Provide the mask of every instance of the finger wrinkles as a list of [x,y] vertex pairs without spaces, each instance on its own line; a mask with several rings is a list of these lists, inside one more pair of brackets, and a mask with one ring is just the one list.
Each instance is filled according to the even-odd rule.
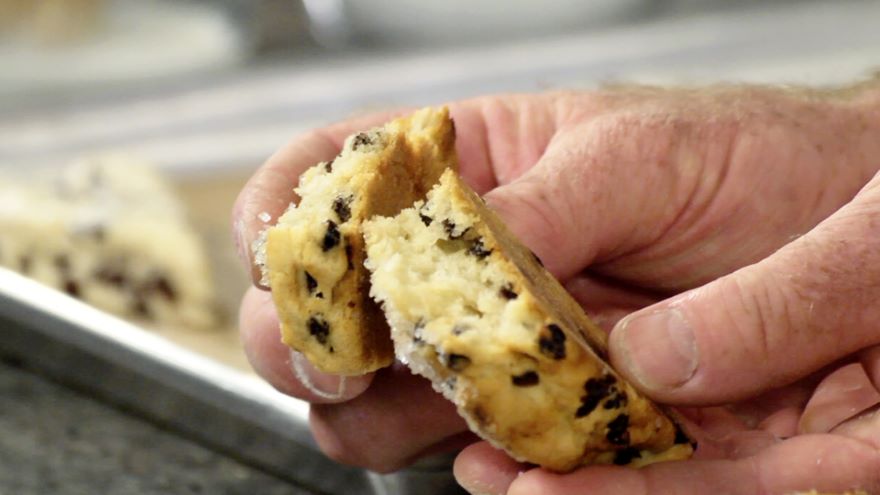
[[[880,307],[875,303],[880,297],[880,212],[880,199],[857,197],[855,201],[842,209],[805,236],[791,243],[766,260],[741,270],[709,287],[707,297],[692,298],[683,310],[699,322],[697,332],[701,353],[708,355],[700,362],[713,367],[725,362],[733,369],[742,369],[742,362],[725,356],[731,350],[741,359],[747,359],[755,365],[745,370],[759,377],[762,388],[782,385],[843,356],[880,341]],[[717,307],[711,307],[712,302],[721,303],[724,310],[720,315]],[[796,359],[788,359],[792,353],[797,353]],[[714,340],[726,345],[711,345]],[[747,381],[739,374],[740,383]]]
[[[768,449],[748,460],[755,468],[754,476],[758,479],[761,490],[753,493],[773,495],[815,489],[821,492],[837,492],[857,488],[867,490],[872,494],[878,487],[878,470],[880,470],[880,452],[861,441],[837,435],[803,435],[793,438]],[[745,491],[736,493],[750,493]]]
[[554,120],[549,103],[549,98],[545,95],[512,95],[514,96],[485,98],[474,101],[478,106],[485,133],[485,151],[499,184],[510,183],[528,171],[541,157],[559,128]]
[[793,243],[780,261],[780,268],[788,270],[787,284],[799,304],[800,323],[806,331],[803,335],[839,341],[838,349],[849,352],[880,341],[880,307],[876,303],[880,295],[880,205],[880,194],[877,198],[860,197],[819,226],[815,231]]
[[585,263],[580,257],[571,251],[582,246],[577,240],[571,237],[577,229],[572,229],[570,217],[562,214],[554,209],[556,202],[545,190],[556,186],[529,174],[510,184],[498,188],[487,194],[485,198],[490,208],[497,212],[516,236],[535,252],[545,266],[558,277],[564,278],[582,269]]

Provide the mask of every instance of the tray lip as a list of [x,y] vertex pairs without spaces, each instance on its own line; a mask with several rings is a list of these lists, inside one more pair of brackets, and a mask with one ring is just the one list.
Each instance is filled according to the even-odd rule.
[[[318,448],[308,430],[308,403],[282,394],[260,379],[179,345],[162,336],[96,308],[6,268],[0,267],[0,313],[49,338],[60,341],[125,368],[154,379],[176,390],[211,404],[221,406],[226,410],[318,452]],[[49,320],[56,324],[36,325],[32,323]]]

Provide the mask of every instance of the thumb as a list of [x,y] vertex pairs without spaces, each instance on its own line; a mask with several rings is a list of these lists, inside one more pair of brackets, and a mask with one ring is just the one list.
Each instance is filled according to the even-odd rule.
[[656,399],[675,404],[707,405],[738,400],[793,381],[849,354],[880,341],[880,212],[880,175],[877,175],[852,201],[805,235],[759,263],[746,267],[713,282],[632,314],[617,324],[610,337],[611,364]]

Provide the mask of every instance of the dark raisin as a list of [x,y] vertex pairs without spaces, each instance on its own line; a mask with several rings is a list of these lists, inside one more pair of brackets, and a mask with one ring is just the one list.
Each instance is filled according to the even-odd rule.
[[504,298],[510,300],[517,299],[518,295],[513,289],[513,284],[507,283],[499,289],[499,294]]
[[543,267],[544,265],[541,259],[533,252],[531,252],[532,255],[534,259],[539,265]]
[[595,409],[595,404],[585,402],[581,404],[578,408],[575,413],[575,418],[581,418],[589,414]]
[[444,380],[441,384],[441,389],[450,391],[454,390],[457,383],[457,376],[450,376]]
[[157,293],[161,295],[168,301],[175,301],[177,298],[177,294],[171,283],[163,276],[154,276],[154,277],[144,282],[136,291],[143,296],[149,295],[151,293]]
[[470,229],[469,227],[457,234],[454,233],[458,227],[454,222],[448,219],[442,221],[443,228],[449,239],[454,240],[462,238]]
[[335,352],[335,350],[334,346],[330,345],[332,346],[329,346],[328,350],[331,354]]
[[122,270],[109,266],[105,266],[97,270],[94,275],[97,280],[116,287],[123,287],[127,282],[126,277]]
[[443,219],[442,223],[444,230],[449,237],[452,237],[454,231],[455,231],[456,227],[455,223],[448,219]]
[[612,387],[610,391],[609,397],[603,404],[603,409],[610,410],[625,407],[628,401],[628,398],[625,392],[618,390],[617,387]]
[[471,360],[467,356],[459,354],[451,353],[446,356],[444,365],[450,370],[458,372],[462,371],[466,368],[471,364]]
[[336,223],[331,220],[327,220],[327,229],[322,241],[322,251],[326,252],[335,247],[340,243],[341,236]]
[[142,293],[137,293],[134,295],[135,299],[133,303],[132,310],[136,315],[147,318],[150,317],[150,312],[149,307]]
[[333,172],[332,171],[335,160],[335,158],[324,163],[324,168],[327,173]]
[[365,146],[373,144],[373,140],[371,136],[365,132],[361,132],[355,136],[352,142],[352,149],[356,150],[363,146]]
[[591,378],[586,381],[584,385],[585,395],[581,397],[581,406],[576,410],[575,417],[579,418],[589,415],[599,404],[599,403],[609,395],[611,389],[615,382],[614,376],[609,375],[605,375],[600,378]]
[[161,275],[153,280],[150,284],[151,288],[163,296],[166,300],[170,301],[174,301],[178,298],[175,290],[172,284],[168,281],[169,280]]
[[478,425],[483,426],[487,425],[489,423],[490,419],[488,414],[482,406],[478,404],[470,411],[474,419]]
[[324,297],[324,296],[323,292],[319,292],[315,294],[315,297],[319,299],[323,299]]
[[631,447],[627,447],[616,452],[613,462],[616,465],[622,466],[630,464],[632,460],[637,459],[641,457],[641,452],[637,448]]
[[81,290],[79,284],[74,280],[70,279],[66,279],[63,284],[63,290],[70,296],[78,298],[81,294]]
[[352,195],[344,197],[340,196],[335,199],[332,206],[333,211],[336,213],[341,223],[348,221],[351,217],[350,205],[353,199]]
[[684,432],[680,426],[676,424],[675,427],[675,433],[674,444],[684,444],[691,443],[691,441]]
[[307,323],[309,334],[315,338],[322,345],[326,344],[329,335],[330,327],[329,323],[324,320],[321,316],[318,315],[310,317]]
[[31,270],[33,263],[33,258],[28,255],[22,255],[19,259],[19,271],[24,274],[28,274]]
[[348,243],[345,247],[345,252],[347,260],[347,269],[352,271],[353,267],[354,269],[352,260],[353,254],[352,247],[350,243]]
[[63,254],[55,255],[53,262],[56,268],[63,273],[68,273],[70,269],[70,262],[68,256]]
[[630,438],[628,429],[629,425],[629,416],[626,414],[620,414],[608,424],[608,429],[606,437],[609,442],[615,445],[628,445]]
[[307,290],[310,295],[314,292],[318,285],[317,281],[314,278],[308,271],[304,271],[305,278]]
[[460,324],[455,324],[457,325],[454,325],[451,331],[452,335],[458,336],[470,329],[468,326]]
[[413,338],[413,342],[417,344],[424,344],[423,331],[425,324],[424,320],[420,318],[414,325],[412,334]]
[[474,255],[479,259],[483,259],[487,257],[491,253],[492,249],[486,249],[483,244],[482,239],[477,239],[473,241],[468,249],[468,254]]
[[550,335],[543,334],[539,339],[539,346],[540,350],[543,354],[556,360],[564,359],[566,355],[565,346],[566,337],[561,328],[555,324],[551,324],[547,326]]
[[539,375],[534,371],[528,371],[522,374],[516,375],[511,377],[513,385],[520,387],[527,387],[537,385],[539,382]]
[[608,400],[606,400],[602,407],[607,410],[615,409],[624,407],[627,405],[628,399],[626,392],[618,390],[616,387],[612,387],[612,393]]
[[422,222],[425,226],[430,226],[433,220],[432,218],[428,216],[423,214],[420,211],[419,216],[419,217]]

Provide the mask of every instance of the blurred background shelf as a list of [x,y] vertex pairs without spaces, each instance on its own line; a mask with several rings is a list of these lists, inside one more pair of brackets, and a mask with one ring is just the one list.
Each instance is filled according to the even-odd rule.
[[[880,32],[875,25],[880,16],[880,2],[846,0],[834,2],[787,2],[750,4],[739,8],[710,9],[689,15],[668,14],[574,32],[467,44],[398,45],[386,40],[386,45],[362,43],[318,50],[313,42],[299,52],[273,52],[249,58],[234,50],[224,69],[193,66],[187,73],[98,82],[90,87],[72,87],[59,83],[54,89],[35,85],[9,90],[12,71],[0,72],[0,87],[7,87],[0,101],[0,163],[6,166],[56,164],[74,155],[117,149],[134,152],[177,172],[203,168],[254,167],[291,136],[310,128],[359,112],[395,106],[421,105],[493,92],[589,87],[606,82],[633,82],[685,84],[717,81],[834,84],[864,77],[880,65]],[[152,58],[175,51],[164,45],[156,45]]]

